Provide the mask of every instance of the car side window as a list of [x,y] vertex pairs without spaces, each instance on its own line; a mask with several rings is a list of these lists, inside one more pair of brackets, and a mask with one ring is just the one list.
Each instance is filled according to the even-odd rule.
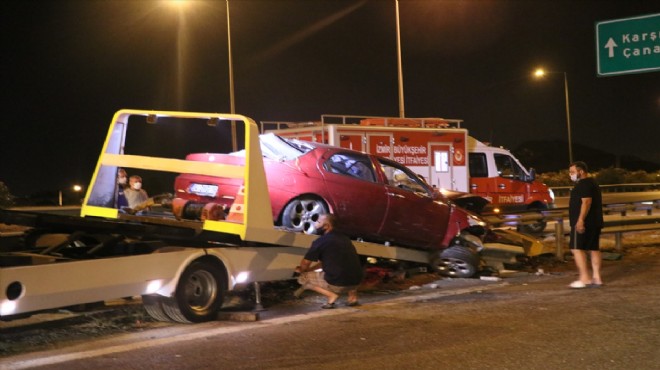
[[361,155],[349,153],[335,153],[324,164],[325,169],[330,172],[349,176],[371,182],[375,182],[375,175],[370,161],[368,157]]
[[486,159],[486,155],[483,153],[469,153],[469,167],[470,177],[488,177],[488,171]]
[[389,162],[379,158],[381,168],[387,178],[389,185],[409,191],[415,192],[428,193],[426,188],[422,185],[422,181],[416,174],[404,167],[392,162]]

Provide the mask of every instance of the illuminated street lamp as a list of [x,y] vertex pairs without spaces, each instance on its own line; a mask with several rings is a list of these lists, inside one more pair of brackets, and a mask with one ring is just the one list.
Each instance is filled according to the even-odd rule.
[[570,120],[569,101],[569,94],[567,78],[567,72],[554,72],[546,71],[541,68],[535,70],[534,75],[537,78],[543,78],[547,74],[563,74],[564,78],[565,101],[566,113],[566,117],[568,137],[569,163],[573,163],[572,145],[571,126]]
[[[63,206],[63,197],[64,195],[62,190],[59,190],[58,195],[58,204],[60,207]],[[72,192],[78,193],[82,191],[83,189],[84,188],[80,185],[76,184],[77,185],[73,185],[71,189],[74,191]]]

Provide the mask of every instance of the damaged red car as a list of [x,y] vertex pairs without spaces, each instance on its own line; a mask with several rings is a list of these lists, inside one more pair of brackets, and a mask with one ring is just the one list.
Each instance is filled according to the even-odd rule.
[[[275,224],[298,232],[315,233],[314,223],[320,214],[331,212],[339,216],[342,231],[354,239],[440,252],[434,264],[445,274],[455,276],[471,276],[477,271],[479,259],[472,247],[458,244],[454,237],[469,230],[475,235],[483,231],[483,224],[478,217],[454,204],[442,194],[438,193],[408,168],[389,159],[328,145],[285,138],[272,134],[260,135],[261,146]],[[229,209],[242,183],[236,179],[187,174],[180,174],[175,181],[176,197],[200,203],[219,203]],[[243,151],[229,154],[207,153],[188,154],[186,160],[233,164],[244,164]]]

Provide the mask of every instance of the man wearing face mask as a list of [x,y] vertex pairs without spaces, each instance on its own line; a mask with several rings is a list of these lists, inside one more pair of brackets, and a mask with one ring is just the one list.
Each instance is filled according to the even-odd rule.
[[[569,173],[572,181],[576,183],[571,192],[569,204],[569,218],[571,227],[570,246],[579,274],[579,279],[570,284],[570,288],[600,287],[602,283],[600,272],[602,257],[599,248],[599,240],[603,225],[602,198],[599,186],[593,178],[589,175],[587,165],[583,162],[579,161],[571,164],[569,168]],[[592,274],[590,277],[587,262],[587,251],[590,252]]]
[[121,209],[128,206],[128,202],[125,196],[124,191],[128,185],[128,180],[126,171],[122,168],[119,168],[117,174],[117,190],[115,200],[115,208]]
[[124,191],[124,195],[128,203],[128,208],[135,209],[149,198],[146,191],[142,189],[142,177],[135,175],[129,177],[129,185]]
[[[358,306],[357,289],[363,278],[363,272],[359,257],[350,239],[336,230],[337,220],[335,215],[327,214],[320,216],[315,225],[316,229],[323,235],[315,240],[295,271],[301,274],[299,281],[302,285],[300,292],[305,289],[313,290],[327,297],[329,301],[321,307],[327,309],[335,308],[335,303],[341,293],[348,293],[347,306]],[[314,271],[321,267],[324,273],[318,274]]]

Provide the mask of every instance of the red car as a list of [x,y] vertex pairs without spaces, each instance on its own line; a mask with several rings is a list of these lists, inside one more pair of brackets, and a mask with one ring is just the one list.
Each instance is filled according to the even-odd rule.
[[[273,134],[260,136],[266,174],[275,224],[297,231],[315,233],[314,222],[320,214],[330,212],[339,216],[343,231],[353,238],[421,249],[437,249],[447,247],[454,236],[464,229],[479,222],[474,215],[450,203],[448,199],[434,190],[414,173],[404,166],[391,160],[355,151],[322,144],[283,138]],[[230,207],[241,185],[240,180],[189,174],[180,174],[175,181],[176,197],[203,203],[214,202]],[[234,164],[244,164],[243,152],[227,154],[201,153],[187,155],[187,160]]]

